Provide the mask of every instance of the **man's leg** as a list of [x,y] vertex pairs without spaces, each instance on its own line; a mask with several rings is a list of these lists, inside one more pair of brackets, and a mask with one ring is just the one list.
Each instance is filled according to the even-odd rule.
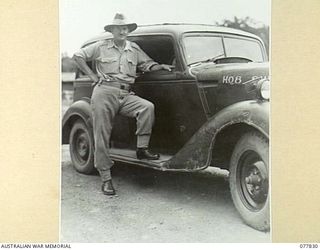
[[130,94],[125,96],[120,105],[120,109],[119,114],[126,116],[136,118],[137,124],[137,128],[136,132],[137,138],[137,157],[139,158],[156,159],[160,158],[158,154],[153,154],[148,151],[148,148],[153,125],[154,121],[154,107],[153,103],[135,95]]
[[95,166],[100,174],[102,182],[105,183],[111,180],[111,174],[110,169],[113,164],[109,154],[109,145],[112,127],[113,120],[119,108],[119,102],[118,100],[119,90],[111,88],[104,86],[96,86],[94,89],[91,100],[91,104],[93,117],[93,127],[95,143],[94,162]]

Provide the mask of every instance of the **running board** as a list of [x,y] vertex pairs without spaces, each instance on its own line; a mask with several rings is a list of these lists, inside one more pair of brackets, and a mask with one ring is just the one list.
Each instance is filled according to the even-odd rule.
[[110,151],[110,155],[112,159],[112,160],[125,163],[133,164],[145,167],[147,167],[155,169],[164,171],[169,169],[164,168],[164,163],[168,161],[172,156],[170,155],[166,155],[160,154],[160,158],[157,160],[148,160],[144,159],[140,160],[136,158],[136,151],[127,149],[111,148]]

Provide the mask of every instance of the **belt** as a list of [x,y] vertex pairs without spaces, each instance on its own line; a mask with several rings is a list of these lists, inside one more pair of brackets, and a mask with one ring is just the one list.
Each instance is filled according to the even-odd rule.
[[99,83],[102,85],[109,86],[118,88],[123,90],[130,91],[131,86],[130,85],[130,84],[116,82],[114,81],[112,81],[104,80]]

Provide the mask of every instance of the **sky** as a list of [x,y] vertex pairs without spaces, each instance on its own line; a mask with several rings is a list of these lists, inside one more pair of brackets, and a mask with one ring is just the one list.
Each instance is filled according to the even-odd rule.
[[116,13],[123,13],[130,22],[136,22],[138,25],[173,22],[213,24],[220,22],[225,19],[233,19],[234,15],[240,18],[249,17],[262,24],[269,25],[271,16],[270,4],[270,0],[60,0],[60,49],[61,53],[67,53],[67,55],[72,56],[86,40],[103,32],[103,27],[107,24],[112,23],[113,18]]

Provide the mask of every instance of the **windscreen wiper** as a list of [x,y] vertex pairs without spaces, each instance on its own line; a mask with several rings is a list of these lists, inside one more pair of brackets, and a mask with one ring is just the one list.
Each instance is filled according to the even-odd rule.
[[188,66],[199,64],[210,62],[213,62],[217,59],[224,56],[224,52],[223,54],[221,54],[211,58],[199,61],[188,64]]
[[224,63],[243,63],[254,62],[250,59],[245,57],[219,57],[221,58],[216,58],[213,62],[217,64]]

